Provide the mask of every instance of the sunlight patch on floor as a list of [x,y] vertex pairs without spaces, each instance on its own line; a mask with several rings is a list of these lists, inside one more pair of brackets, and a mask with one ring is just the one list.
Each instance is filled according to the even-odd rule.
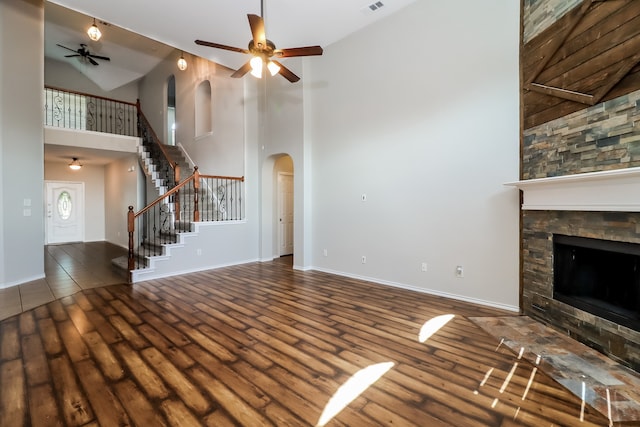
[[451,320],[456,316],[452,314],[443,315],[437,316],[425,322],[421,328],[418,339],[422,343],[426,342],[429,338],[447,324]]
[[394,362],[385,362],[368,366],[360,370],[350,377],[336,392],[331,398],[325,407],[316,426],[321,427],[325,425],[354,400],[379,379],[394,366]]

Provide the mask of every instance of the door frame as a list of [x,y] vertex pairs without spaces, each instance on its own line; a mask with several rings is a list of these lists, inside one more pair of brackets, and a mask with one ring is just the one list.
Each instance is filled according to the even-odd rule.
[[[290,172],[278,171],[276,178],[276,193],[277,215],[277,248],[278,248],[277,252],[278,256],[289,255],[293,254],[295,240],[293,238],[294,228],[292,224],[292,233],[291,252],[286,254],[282,254],[281,250],[283,246],[282,238],[282,234],[280,233],[280,229],[282,226],[281,220],[279,219],[283,217],[281,208],[283,205],[281,198],[282,196],[281,187],[281,183],[280,176],[286,176],[291,177],[291,186],[292,184],[291,198],[293,199],[294,195],[293,189],[294,185],[293,178],[294,174]],[[291,204],[292,208],[292,214],[294,217],[294,223],[295,220],[293,200],[292,200]]]
[[[78,190],[81,195],[80,202],[77,206],[78,208],[77,215],[78,221],[80,224],[80,241],[84,242],[85,238],[85,182],[52,180],[44,180],[44,204],[45,208],[44,212],[45,238],[45,244],[57,244],[70,243],[68,242],[50,242],[50,224],[48,211],[49,207],[50,187],[54,185],[61,185],[78,186]],[[55,201],[50,201],[54,204],[55,204]]]

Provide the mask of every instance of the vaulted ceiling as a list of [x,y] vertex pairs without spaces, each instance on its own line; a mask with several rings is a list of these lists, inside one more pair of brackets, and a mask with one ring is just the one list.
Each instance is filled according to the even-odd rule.
[[[168,55],[177,53],[174,48],[113,25],[97,22],[103,34],[102,40],[93,43],[86,34],[86,29],[92,24],[92,19],[86,15],[74,11],[50,2],[45,2],[45,57],[67,63],[90,79],[102,89],[107,92],[141,78],[151,70]],[[64,56],[74,54],[58,45],[64,46],[74,50],[80,48],[81,43],[86,44],[89,51],[93,54],[110,57],[111,61],[98,60],[99,66],[94,66],[78,57],[68,58]]]
[[[135,79],[155,61],[160,61],[170,54],[179,55],[180,50],[205,58],[233,69],[239,68],[247,59],[243,54],[197,45],[193,41],[200,39],[245,49],[251,37],[247,14],[259,15],[263,12],[267,37],[280,48],[319,45],[324,48],[344,37],[403,8],[417,0],[264,0],[263,6],[259,0],[185,0],[170,2],[159,2],[155,0],[57,0],[50,2],[79,13],[65,15],[63,7],[51,8],[47,4],[45,36],[47,40],[46,55],[62,59],[67,52],[55,45],[67,43],[78,49],[80,43],[87,43],[92,53],[112,57],[111,63],[92,68],[75,66],[106,90],[128,79]],[[99,43],[89,43],[85,32],[91,23],[94,16],[105,35]],[[420,28],[410,30],[419,33]],[[151,41],[159,42],[156,46]]]
[[630,92],[640,89],[640,0],[583,0],[583,2],[522,47],[524,129],[530,128]]

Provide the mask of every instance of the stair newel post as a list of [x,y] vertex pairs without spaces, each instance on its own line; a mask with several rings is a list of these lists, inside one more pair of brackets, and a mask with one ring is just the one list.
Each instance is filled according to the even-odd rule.
[[[175,193],[174,198],[175,216],[175,220],[178,221],[180,220],[180,199],[179,190]],[[181,182],[180,181],[180,167],[179,165],[176,161],[174,164],[174,181],[176,185]]]
[[129,206],[127,216],[128,240],[128,269],[129,281],[131,281],[131,271],[135,268],[134,247],[134,239],[135,219],[135,215],[133,210],[133,206]]
[[199,217],[198,198],[200,183],[200,174],[196,165],[194,168],[194,175],[193,173],[194,181],[193,185],[194,187],[194,219],[193,217],[194,222],[199,222]]

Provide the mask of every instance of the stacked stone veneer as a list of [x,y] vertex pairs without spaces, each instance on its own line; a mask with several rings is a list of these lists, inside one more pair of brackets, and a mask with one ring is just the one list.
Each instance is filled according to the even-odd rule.
[[553,299],[553,234],[559,234],[628,242],[640,243],[640,213],[557,211],[523,211],[523,309],[524,313],[545,323],[606,354],[624,364],[640,372],[640,332],[635,331]]
[[[640,333],[588,313],[553,299],[553,234],[560,234],[626,242],[640,243],[640,213],[568,211],[523,211],[523,310],[526,314],[545,322],[640,372]],[[640,91],[584,110],[525,131],[522,156],[523,179],[527,179],[576,174],[640,166],[640,122],[636,128],[635,122],[640,120]]]
[[[553,233],[559,234],[640,243],[640,213],[556,211],[523,211],[523,243],[522,310],[527,314],[552,326],[620,361],[640,372],[640,333],[552,299],[553,291]],[[543,178],[640,166],[640,91],[583,110],[545,124],[524,131],[522,157],[522,179]],[[581,4],[583,0],[523,0],[523,43],[527,42],[543,31],[571,9]]]
[[523,179],[539,178],[624,168],[640,166],[640,90],[632,93],[575,113],[525,131],[522,156]]
[[523,8],[522,12],[523,16],[523,42],[526,43],[552,24],[561,17],[576,6],[580,4],[584,0],[523,0]]

